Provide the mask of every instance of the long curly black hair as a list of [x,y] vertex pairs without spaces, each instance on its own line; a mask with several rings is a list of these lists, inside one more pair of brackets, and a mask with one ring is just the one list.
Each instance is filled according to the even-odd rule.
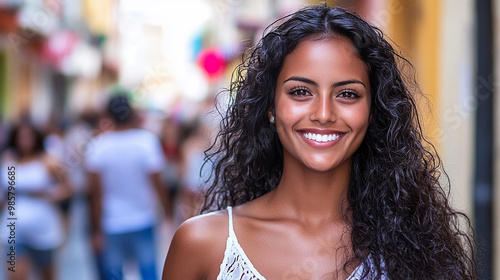
[[[215,162],[212,183],[208,191],[202,212],[238,205],[256,198],[274,189],[280,180],[283,166],[283,149],[274,127],[268,120],[268,110],[273,106],[277,79],[285,58],[301,41],[313,34],[323,36],[344,36],[350,40],[367,67],[370,81],[372,118],[363,142],[354,155],[348,194],[351,240],[354,254],[343,266],[360,259],[369,268],[367,251],[376,270],[377,280],[384,273],[391,279],[476,279],[474,256],[475,245],[469,219],[463,214],[454,210],[449,203],[449,179],[442,169],[441,162],[433,146],[424,138],[413,94],[419,92],[413,76],[403,72],[401,66],[407,65],[412,70],[411,64],[397,53],[379,29],[369,24],[353,13],[341,8],[319,5],[305,8],[276,22],[269,27],[262,39],[233,74],[232,82],[228,90],[230,97],[229,106],[221,123],[221,129],[213,146],[207,153],[208,159]],[[368,269],[364,269],[364,277],[368,277]]]

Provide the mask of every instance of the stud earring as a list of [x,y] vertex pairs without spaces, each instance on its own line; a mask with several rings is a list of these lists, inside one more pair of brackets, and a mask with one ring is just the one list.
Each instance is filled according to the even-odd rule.
[[271,114],[270,121],[272,123],[276,122],[275,121],[275,117],[272,115]]

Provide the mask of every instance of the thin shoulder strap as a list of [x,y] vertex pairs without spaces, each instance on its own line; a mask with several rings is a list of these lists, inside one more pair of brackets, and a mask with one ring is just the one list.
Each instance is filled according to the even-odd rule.
[[235,236],[234,230],[233,227],[233,221],[232,212],[232,208],[233,207],[229,206],[227,208],[229,219],[229,236]]

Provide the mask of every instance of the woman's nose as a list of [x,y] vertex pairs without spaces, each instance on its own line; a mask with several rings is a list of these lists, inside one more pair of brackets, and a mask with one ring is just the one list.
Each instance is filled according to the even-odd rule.
[[330,122],[334,122],[336,119],[335,108],[335,104],[327,94],[326,94],[319,97],[312,103],[314,104],[311,109],[312,110],[311,115],[311,121],[317,121],[323,124]]

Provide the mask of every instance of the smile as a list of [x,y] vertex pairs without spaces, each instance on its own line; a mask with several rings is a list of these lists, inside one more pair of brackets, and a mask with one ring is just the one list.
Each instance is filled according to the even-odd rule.
[[340,135],[336,134],[323,134],[307,133],[303,133],[303,134],[306,139],[313,140],[319,142],[327,142],[334,141],[340,137]]

